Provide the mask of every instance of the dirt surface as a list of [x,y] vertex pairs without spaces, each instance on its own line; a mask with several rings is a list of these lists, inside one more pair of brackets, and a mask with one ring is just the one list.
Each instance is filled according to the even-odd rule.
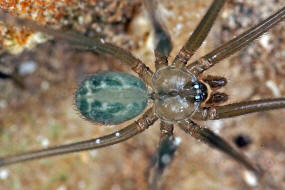
[[[97,137],[113,132],[124,126],[98,126],[83,119],[75,109],[73,95],[78,84],[87,76],[100,71],[113,70],[131,73],[129,69],[110,57],[81,51],[62,42],[52,40],[36,45],[31,49],[24,47],[16,55],[9,53],[10,49],[2,43],[7,35],[7,28],[22,39],[33,33],[23,28],[24,34],[2,23],[1,27],[0,70],[6,73],[16,73],[21,79],[21,84],[11,80],[0,80],[0,156]],[[248,177],[243,167],[225,155],[197,141],[175,128],[175,136],[181,137],[182,141],[174,160],[163,176],[162,190],[207,189],[232,190],[285,189],[285,140],[284,136],[285,124],[285,110],[276,110],[223,120],[202,122],[198,123],[209,127],[230,142],[239,134],[248,135],[253,141],[248,147],[240,150],[254,162],[259,164],[266,172],[266,177],[254,186],[254,180]],[[146,174],[159,140],[159,122],[142,134],[123,143],[102,149],[28,162],[0,168],[0,190],[76,190],[80,189],[89,190],[120,190],[147,189]],[[75,1],[62,1],[60,5],[54,6],[48,17],[34,17],[38,22],[66,30],[73,29],[90,36],[100,32],[105,40],[129,50],[153,69],[152,37],[151,28],[140,1],[86,1],[79,3]],[[226,77],[229,82],[224,91],[230,95],[228,103],[254,99],[271,98],[285,96],[285,26],[283,22],[237,54],[223,61],[205,74],[220,75]],[[193,59],[197,58],[261,21],[284,6],[283,1],[232,0],[227,3],[206,40]],[[174,48],[169,60],[172,60],[209,6],[212,1],[184,0],[174,1],[162,0],[159,9],[172,38]],[[12,10],[13,14],[30,17],[28,13],[24,13],[18,10]],[[0,8],[6,10],[13,5],[1,3]],[[56,6],[60,6],[59,12],[57,11]],[[34,7],[31,12],[39,9]],[[27,6],[33,1],[27,1]],[[12,35],[12,40],[17,38]],[[25,88],[20,87],[23,83]]]

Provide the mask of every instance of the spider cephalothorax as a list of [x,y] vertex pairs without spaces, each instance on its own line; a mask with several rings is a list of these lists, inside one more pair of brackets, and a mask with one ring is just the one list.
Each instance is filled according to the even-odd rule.
[[180,121],[189,117],[198,109],[200,105],[207,97],[207,88],[203,83],[199,82],[196,76],[190,72],[186,70],[180,68],[170,67],[163,67],[154,73],[152,80],[152,87],[154,91],[152,96],[154,100],[154,104],[155,112],[159,118],[165,121],[171,122]]
[[[4,13],[0,14],[0,19],[19,25],[23,24],[31,28],[51,35],[57,39],[66,41],[80,48],[102,54],[108,54],[120,60],[131,68],[142,80],[124,73],[114,72],[98,73],[82,82],[77,91],[75,98],[76,104],[80,112],[89,120],[105,124],[118,124],[131,119],[143,113],[136,121],[111,134],[85,141],[78,142],[0,158],[0,166],[46,157],[100,148],[124,141],[142,132],[152,125],[160,118],[160,142],[154,172],[149,178],[149,189],[158,189],[158,180],[167,164],[172,160],[177,144],[173,135],[174,124],[193,137],[225,153],[240,163],[259,177],[263,177],[264,171],[219,136],[209,129],[198,124],[193,120],[214,120],[237,116],[260,111],[285,108],[285,98],[276,98],[234,103],[221,106],[217,104],[227,100],[227,95],[216,90],[226,85],[227,81],[224,77],[214,76],[203,76],[202,73],[239,50],[285,19],[285,7],[247,31],[193,62],[187,63],[205,39],[226,0],[214,0],[206,14],[195,30],[181,49],[172,64],[168,64],[168,56],[172,48],[170,37],[164,28],[156,13],[156,3],[152,0],[144,0],[147,9],[153,26],[156,40],[155,47],[155,65],[156,71],[153,71],[129,52],[101,39],[100,35],[90,38],[73,33],[59,32],[31,21],[10,16]],[[147,105],[148,97],[153,100]]]

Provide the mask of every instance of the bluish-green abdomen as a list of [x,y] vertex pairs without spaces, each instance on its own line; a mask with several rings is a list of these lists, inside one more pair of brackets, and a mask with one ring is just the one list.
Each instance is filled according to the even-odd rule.
[[103,72],[92,76],[86,79],[80,84],[78,89],[75,95],[75,102],[77,107],[81,114],[89,120],[100,123],[105,124],[118,124],[131,119],[143,112],[147,105],[147,89],[144,83],[138,78],[131,75],[119,72]]

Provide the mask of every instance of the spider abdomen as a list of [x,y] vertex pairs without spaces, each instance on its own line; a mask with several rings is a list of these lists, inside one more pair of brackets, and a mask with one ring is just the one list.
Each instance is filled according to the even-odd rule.
[[82,115],[89,120],[100,123],[105,124],[118,124],[131,119],[143,112],[147,105],[147,89],[145,84],[139,79],[131,75],[119,72],[103,72],[92,76],[83,81],[76,92],[75,97],[75,102],[76,106]]

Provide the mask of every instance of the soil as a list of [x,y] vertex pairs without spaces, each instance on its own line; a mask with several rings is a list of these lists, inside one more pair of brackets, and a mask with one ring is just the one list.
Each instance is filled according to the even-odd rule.
[[[7,36],[13,39],[25,39],[34,33],[26,29],[17,29],[2,23],[0,27],[0,71],[20,77],[20,84],[14,80],[0,80],[0,156],[5,155],[103,136],[117,130],[125,125],[115,126],[101,126],[90,122],[81,117],[74,105],[74,93],[78,84],[87,76],[100,71],[120,71],[134,74],[125,66],[111,57],[80,50],[61,41],[50,40],[30,47],[25,46],[26,40],[19,44],[21,50],[15,53],[3,43]],[[267,172],[263,181],[256,182],[251,178],[243,167],[224,154],[215,150],[185,134],[179,129],[175,127],[175,136],[181,137],[182,141],[172,163],[164,173],[161,183],[164,190],[208,189],[231,190],[285,189],[285,140],[284,135],[285,109],[247,115],[229,119],[203,122],[199,123],[210,128],[234,145],[234,139],[239,135],[247,135],[251,140],[251,144],[240,150]],[[91,151],[27,162],[0,168],[0,189],[7,190],[76,190],[80,189],[89,190],[142,190],[147,189],[147,172],[159,141],[159,121],[145,132],[125,142],[113,146]],[[33,0],[25,1],[30,11],[24,13],[22,9],[9,9],[14,5],[0,3],[0,9],[10,10],[12,14],[28,17],[42,6],[50,6],[48,17],[43,14],[36,15],[34,19],[40,23],[50,25],[61,30],[75,30],[91,37],[100,32],[105,40],[130,51],[153,69],[154,58],[152,40],[153,36],[145,10],[140,1],[94,0],[89,2],[69,1],[65,0],[52,6],[48,3],[37,7],[32,6]],[[272,98],[285,96],[285,26],[283,22],[268,32],[246,48],[218,64],[204,74],[224,76],[228,79],[228,85],[222,90],[230,95],[228,103],[257,99]],[[205,42],[194,57],[193,60],[201,56],[236,36],[284,6],[283,1],[237,0],[229,0],[225,6]],[[212,1],[184,0],[177,1],[161,0],[159,8],[161,16],[171,36],[174,48],[168,60],[172,60],[196,26]]]

